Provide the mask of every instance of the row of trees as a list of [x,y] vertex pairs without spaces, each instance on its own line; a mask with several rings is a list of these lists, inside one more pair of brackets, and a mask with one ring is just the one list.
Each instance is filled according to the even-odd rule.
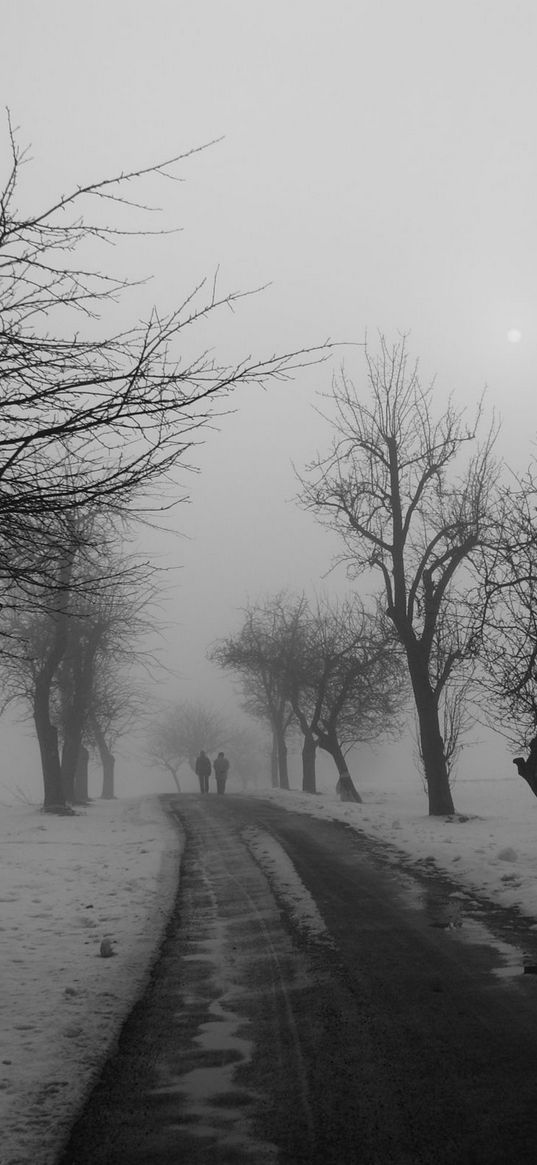
[[394,636],[388,621],[377,612],[369,613],[357,598],[335,603],[324,597],[312,606],[304,595],[294,596],[283,593],[247,609],[240,633],[218,642],[211,652],[212,660],[243,678],[246,710],[269,723],[272,736],[272,784],[288,789],[287,734],[290,725],[299,730],[302,738],[303,790],[316,792],[315,762],[318,747],[328,753],[336,764],[341,795],[346,799],[361,799],[349,772],[346,756],[349,747],[360,742],[373,741],[397,728],[406,695],[400,657],[394,647]]
[[[101,257],[115,243],[131,249],[137,236],[167,234],[162,230],[140,229],[139,216],[153,211],[144,196],[145,187],[177,181],[184,154],[142,169],[77,187],[46,206],[26,210],[24,174],[27,160],[8,121],[10,160],[0,200],[0,603],[2,607],[0,665],[9,698],[22,698],[30,707],[40,747],[44,781],[44,808],[61,812],[73,796],[73,781],[87,743],[95,746],[106,759],[106,719],[121,717],[114,700],[126,682],[119,674],[135,630],[138,587],[149,583],[141,565],[127,564],[121,552],[122,535],[133,520],[181,499],[182,491],[173,476],[214,411],[237,384],[256,384],[287,375],[317,353],[288,354],[222,366],[202,349],[191,356],[195,327],[223,307],[232,307],[243,293],[217,294],[215,280],[203,282],[169,310],[151,308],[143,321],[124,324],[128,294],[143,295],[129,280],[102,268]],[[167,482],[169,503],[157,494]]]
[[[334,605],[325,600],[312,609],[304,597],[279,596],[249,608],[240,632],[216,644],[211,658],[243,676],[249,709],[268,718],[274,737],[273,779],[287,788],[285,732],[292,721],[303,733],[304,788],[313,791],[315,748],[325,748],[336,761],[342,790],[353,796],[341,744],[373,739],[396,726],[407,695],[412,699],[416,714],[418,741],[431,814],[454,813],[450,776],[465,726],[477,714],[496,726],[499,718],[509,739],[529,741],[537,728],[537,488],[532,467],[521,478],[506,469],[495,454],[496,425],[485,426],[482,404],[471,420],[451,400],[439,411],[433,386],[422,386],[417,365],[410,362],[405,337],[390,347],[382,335],[376,354],[366,346],[367,391],[356,387],[343,372],[329,396],[333,441],[329,454],[315,458],[301,477],[300,502],[341,538],[341,556],[349,578],[374,595],[366,611],[358,598]],[[517,766],[527,780],[534,748],[527,763]]]
[[[75,640],[91,654],[96,638],[105,639],[99,603],[117,587],[120,597],[125,566],[108,548],[143,507],[162,507],[154,492],[181,464],[214,409],[236,385],[286,376],[321,353],[287,354],[223,367],[206,354],[185,357],[195,325],[223,306],[232,306],[242,293],[218,296],[214,283],[203,283],[170,311],[150,310],[145,322],[113,328],[113,317],[132,284],[101,268],[97,255],[107,245],[145,233],[129,225],[135,215],[150,210],[143,196],[144,183],[177,178],[183,157],[86,185],[35,211],[23,208],[25,159],[9,124],[10,162],[0,201],[0,600],[2,607],[2,666],[12,685],[13,667],[32,679],[32,710],[42,756],[46,809],[63,808],[71,791],[73,760],[81,716],[73,692],[85,668],[75,657]],[[433,386],[423,387],[403,339],[390,348],[382,336],[377,354],[365,349],[368,391],[361,391],[342,373],[330,396],[335,436],[330,451],[310,464],[302,479],[301,502],[340,535],[347,572],[377,595],[367,609],[351,617],[365,620],[353,653],[359,659],[363,643],[378,662],[384,635],[396,643],[390,666],[398,676],[402,656],[414,702],[431,814],[453,812],[449,775],[457,726],[470,699],[504,711],[520,738],[534,737],[536,728],[535,517],[537,490],[533,470],[509,477],[495,455],[495,426],[484,430],[481,407],[472,422],[450,402],[438,411]],[[229,641],[217,648],[218,662],[256,678],[250,700],[268,699],[280,780],[286,784],[285,727],[291,715],[302,728],[306,752],[334,740],[298,683],[294,701],[257,668],[249,644]],[[302,639],[304,620],[312,628],[318,615],[309,609],[296,618],[287,610],[285,635]],[[256,639],[259,611],[248,633]],[[93,618],[101,629],[92,636],[88,629]],[[126,219],[109,222],[111,208]],[[323,640],[319,626],[308,638]],[[83,735],[89,740],[89,712]]]
[[147,704],[141,688],[141,647],[141,636],[152,626],[151,605],[154,594],[154,571],[121,549],[118,529],[108,514],[88,508],[61,517],[56,538],[49,541],[49,575],[47,588],[26,586],[23,596],[15,594],[13,603],[7,603],[0,618],[3,642],[0,664],[4,706],[14,702],[34,724],[41,759],[46,807],[60,812],[69,804],[87,801],[89,747],[100,757],[103,773],[102,797],[114,797],[114,741],[136,721]]
[[366,347],[367,391],[360,390],[343,374],[332,391],[334,437],[329,455],[316,458],[301,479],[301,502],[340,535],[348,575],[381,585],[378,602],[390,623],[404,658],[417,718],[420,749],[432,815],[453,813],[449,767],[465,707],[473,699],[491,723],[509,716],[508,736],[526,739],[536,733],[536,612],[535,574],[537,545],[535,522],[537,495],[532,468],[519,478],[505,468],[495,453],[497,429],[493,422],[486,429],[481,405],[472,421],[450,401],[439,411],[433,385],[423,387],[416,364],[411,363],[404,338],[390,347],[382,335],[376,355]]

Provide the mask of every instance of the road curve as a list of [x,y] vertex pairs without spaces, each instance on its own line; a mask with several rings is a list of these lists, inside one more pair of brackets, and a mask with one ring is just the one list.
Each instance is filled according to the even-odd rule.
[[[260,798],[176,796],[164,800],[186,837],[176,906],[148,990],[127,1021],[117,1048],[79,1119],[57,1165],[189,1165],[251,1162],[259,1165],[509,1165],[537,1162],[536,1064],[537,1060],[537,976],[524,973],[524,959],[537,961],[536,933],[512,912],[490,908],[429,869],[394,861],[394,852],[341,824],[288,812]],[[483,923],[498,941],[489,943]]]

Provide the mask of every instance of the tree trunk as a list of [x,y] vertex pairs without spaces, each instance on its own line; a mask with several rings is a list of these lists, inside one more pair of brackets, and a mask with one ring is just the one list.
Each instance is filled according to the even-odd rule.
[[101,759],[103,771],[103,783],[101,795],[101,799],[115,799],[114,782],[115,758],[111,752],[106,748],[104,754],[101,754]]
[[273,788],[278,788],[279,786],[278,749],[276,730],[273,729],[272,736],[271,765],[271,783]]
[[287,748],[285,740],[285,730],[278,726],[277,733],[277,747],[279,778],[279,787],[289,791],[288,765],[287,760]]
[[304,733],[304,741],[302,751],[303,781],[302,787],[304,792],[312,793],[316,793],[316,741],[311,732]]
[[75,715],[71,718],[70,723],[66,725],[61,758],[61,776],[65,799],[68,803],[72,803],[75,798],[75,789],[77,768],[82,750],[82,720]]
[[114,784],[114,780],[115,758],[107,745],[103,731],[97,721],[92,716],[92,727],[100,758],[103,772],[103,783],[101,795],[101,799],[115,799]]
[[66,804],[62,782],[58,743],[58,735],[56,727],[50,722],[49,705],[49,688],[48,677],[39,675],[36,680],[33,703],[33,716],[40,752],[44,786],[44,810],[48,812],[58,812],[65,811]]
[[[164,761],[164,765],[165,767],[172,777],[178,793],[182,792],[179,780],[177,774],[177,769],[172,766],[169,762]],[[193,767],[191,764],[195,772],[195,763]]]
[[527,782],[533,794],[537,797],[537,737],[534,737],[530,743],[528,758],[518,757],[514,758],[513,762],[516,766],[519,773]]
[[452,815],[455,811],[449,781],[449,775],[445,755],[444,743],[440,729],[438,705],[430,685],[429,677],[409,659],[409,669],[418,718],[421,753],[428,794],[429,815]]
[[73,792],[74,796],[73,799],[75,804],[83,804],[87,803],[89,799],[88,790],[88,774],[89,752],[86,747],[81,744],[75,772]]
[[68,633],[68,616],[67,611],[69,587],[71,579],[75,551],[72,547],[67,550],[58,574],[58,599],[54,617],[54,634],[51,646],[35,681],[33,700],[33,716],[39,745],[42,767],[44,787],[44,810],[50,812],[67,813],[66,801],[61,776],[61,768],[58,745],[58,735],[56,727],[51,723],[50,714],[51,689],[54,676],[66,650]]
[[362,803],[362,799],[354,784],[350,774],[340,745],[336,736],[330,732],[331,733],[318,733],[318,742],[320,747],[329,753],[334,761],[339,775],[336,790],[340,797],[341,801],[350,801],[358,803]]
[[62,696],[63,712],[62,722],[63,728],[63,745],[61,763],[61,771],[65,797],[68,802],[73,801],[76,777],[76,771],[80,756],[90,700],[95,657],[100,635],[100,628],[93,627],[84,648],[75,633],[68,653],[68,661],[70,665],[66,674],[62,674],[61,666],[58,675],[58,684]]

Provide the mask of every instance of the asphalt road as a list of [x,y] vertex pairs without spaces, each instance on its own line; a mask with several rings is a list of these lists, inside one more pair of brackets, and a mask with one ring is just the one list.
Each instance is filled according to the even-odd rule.
[[537,958],[537,935],[514,912],[494,909],[466,894],[425,864],[416,867],[346,826],[293,813],[253,797],[166,797],[165,802],[187,836],[174,914],[148,990],[125,1024],[119,1046],[80,1117],[58,1165],[186,1165],[236,1163],[296,1165],[515,1165],[537,1162],[537,975],[526,973]]

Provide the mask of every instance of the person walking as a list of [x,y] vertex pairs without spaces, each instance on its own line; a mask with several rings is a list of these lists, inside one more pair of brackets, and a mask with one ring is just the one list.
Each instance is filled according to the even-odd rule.
[[221,795],[225,793],[225,789],[226,781],[229,769],[229,761],[225,756],[223,751],[220,751],[217,757],[213,763],[214,772],[216,777],[217,793]]
[[196,774],[198,775],[200,786],[200,790],[201,794],[208,794],[209,790],[209,779],[211,772],[211,761],[202,748],[196,760],[195,767]]

